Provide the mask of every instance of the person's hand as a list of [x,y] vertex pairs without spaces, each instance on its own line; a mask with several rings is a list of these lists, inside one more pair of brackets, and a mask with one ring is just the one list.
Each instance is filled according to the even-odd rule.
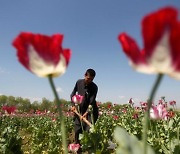
[[87,117],[88,112],[85,112],[82,117],[85,118]]
[[80,116],[80,120],[82,121],[84,117],[82,116]]

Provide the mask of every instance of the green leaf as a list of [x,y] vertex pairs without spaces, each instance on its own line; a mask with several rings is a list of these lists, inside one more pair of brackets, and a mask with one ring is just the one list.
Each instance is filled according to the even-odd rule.
[[162,143],[162,147],[164,154],[170,154],[170,153],[164,145]]
[[[143,142],[139,141],[134,135],[129,135],[126,131],[126,130],[120,127],[116,127],[114,133],[114,137],[118,144],[118,146],[116,152],[118,154],[143,154]],[[147,154],[154,154],[154,152],[150,146],[148,144],[147,149]]]
[[168,124],[169,128],[171,128],[174,122],[174,120],[172,118],[169,122],[169,126]]

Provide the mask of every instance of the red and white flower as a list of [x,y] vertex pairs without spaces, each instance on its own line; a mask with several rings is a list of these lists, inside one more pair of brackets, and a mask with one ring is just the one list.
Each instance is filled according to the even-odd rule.
[[71,55],[71,53],[70,49],[63,49],[62,44],[63,39],[63,35],[59,34],[55,34],[51,36],[44,35],[40,34],[35,34],[28,32],[22,32],[17,36],[13,42],[13,46],[17,49],[17,56],[20,63],[27,69],[33,73],[40,77],[48,77],[46,76],[51,75],[54,77],[64,74],[69,63]]
[[78,95],[79,94],[75,95],[72,97],[72,101],[76,104],[81,104],[83,100],[84,96]]
[[132,66],[135,70],[145,73],[159,73],[166,74],[177,79],[180,79],[180,45],[179,47],[180,41],[180,23],[178,20],[178,11],[174,8],[170,7],[166,7],[150,14],[144,17],[142,21],[142,33],[143,37],[144,45],[143,49],[140,49],[135,40],[125,33],[121,33],[118,38],[120,42],[125,53],[129,59]]

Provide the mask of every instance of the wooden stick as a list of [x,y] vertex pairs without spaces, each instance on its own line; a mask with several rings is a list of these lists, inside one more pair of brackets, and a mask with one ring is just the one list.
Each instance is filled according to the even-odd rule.
[[82,119],[85,123],[91,127],[92,125],[88,120],[79,113],[78,112],[76,108],[75,107],[72,111],[78,115],[80,119]]

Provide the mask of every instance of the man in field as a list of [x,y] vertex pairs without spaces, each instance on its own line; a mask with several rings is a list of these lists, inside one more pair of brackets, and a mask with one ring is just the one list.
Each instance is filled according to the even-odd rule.
[[[89,69],[85,72],[84,79],[79,79],[76,83],[74,88],[70,96],[72,102],[72,97],[77,94],[83,96],[83,99],[81,104],[79,105],[80,113],[82,116],[88,118],[86,119],[92,123],[92,121],[96,122],[98,117],[98,108],[96,104],[96,96],[98,91],[98,87],[97,86],[93,81],[94,77],[95,77],[96,73],[93,69]],[[80,143],[79,140],[79,134],[82,133],[81,121],[77,115],[76,114],[74,118],[75,124],[75,143]],[[88,131],[90,127],[84,122],[82,121],[83,130],[86,131]],[[91,105],[93,110],[93,119],[91,119],[91,115],[88,110],[88,106]],[[75,108],[74,103],[72,109],[72,110]]]

